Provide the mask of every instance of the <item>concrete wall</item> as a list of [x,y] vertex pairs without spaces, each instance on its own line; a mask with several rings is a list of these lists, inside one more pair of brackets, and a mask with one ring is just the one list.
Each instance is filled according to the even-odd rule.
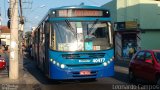
[[160,31],[147,31],[141,34],[141,43],[142,49],[160,49],[160,41],[159,43],[160,35]]
[[145,0],[140,0],[140,22],[141,26],[139,26],[143,29],[160,29],[160,24],[159,26],[160,18],[160,1]]
[[117,5],[116,1],[117,2],[116,0],[112,0],[112,1],[103,5],[102,7],[110,10],[112,21],[113,22],[117,21],[117,17],[116,19],[117,15],[117,8],[116,10],[117,6],[116,3]]
[[140,13],[139,8],[139,4],[138,6],[139,0],[117,0],[117,22],[128,21],[136,21],[139,17],[139,11]]
[[10,34],[6,33],[4,33],[0,35],[2,37],[0,38],[5,38],[0,40],[3,42],[1,43],[3,44],[10,45]]
[[136,21],[140,24],[140,28],[143,29],[160,29],[160,24],[159,26],[160,18],[160,1],[148,0],[116,0],[117,2],[117,22],[126,21]]

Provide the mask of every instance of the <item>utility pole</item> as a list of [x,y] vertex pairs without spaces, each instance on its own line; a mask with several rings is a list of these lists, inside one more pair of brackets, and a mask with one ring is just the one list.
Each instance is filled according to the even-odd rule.
[[9,78],[12,79],[18,79],[19,77],[19,69],[18,62],[19,64],[18,53],[18,42],[19,44],[18,39],[18,0],[10,0],[10,5],[11,11],[10,9],[11,19],[11,23],[10,27],[11,33],[10,49],[10,53],[9,68]]
[[19,26],[19,33],[18,31],[19,35],[19,75],[20,77],[23,76],[24,72],[23,71],[23,57],[22,44],[23,37],[24,25],[24,20],[22,6],[22,0],[19,0],[20,14],[20,18],[19,16],[20,21]]

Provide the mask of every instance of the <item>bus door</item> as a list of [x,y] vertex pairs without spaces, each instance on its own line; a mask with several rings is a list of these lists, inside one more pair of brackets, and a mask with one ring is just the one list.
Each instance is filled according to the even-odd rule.
[[36,32],[36,43],[35,48],[36,54],[35,58],[36,56],[35,60],[36,59],[37,66],[39,67],[39,62],[40,64],[39,59],[39,32],[40,34],[39,30],[39,28]]
[[45,41],[44,47],[45,45],[45,49],[44,52],[45,50],[45,54],[44,67],[44,71],[47,76],[49,75],[49,45],[50,35],[51,31],[50,33],[51,28],[50,24],[47,22],[46,21],[44,28],[45,35],[44,38],[45,38],[44,41],[45,39],[44,43]]

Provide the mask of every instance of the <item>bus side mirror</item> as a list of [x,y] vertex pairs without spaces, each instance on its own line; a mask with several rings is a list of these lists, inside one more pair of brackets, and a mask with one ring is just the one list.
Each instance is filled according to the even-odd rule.
[[108,27],[109,31],[109,39],[110,45],[113,45],[113,32],[111,27],[111,23],[108,22],[108,25],[109,29]]

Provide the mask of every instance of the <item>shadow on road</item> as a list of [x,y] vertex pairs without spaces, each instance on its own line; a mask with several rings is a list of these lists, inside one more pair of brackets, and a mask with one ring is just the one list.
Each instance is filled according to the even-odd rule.
[[111,78],[113,78],[117,80],[121,81],[125,83],[129,83],[128,78],[128,74],[123,73],[115,71],[115,75]]

